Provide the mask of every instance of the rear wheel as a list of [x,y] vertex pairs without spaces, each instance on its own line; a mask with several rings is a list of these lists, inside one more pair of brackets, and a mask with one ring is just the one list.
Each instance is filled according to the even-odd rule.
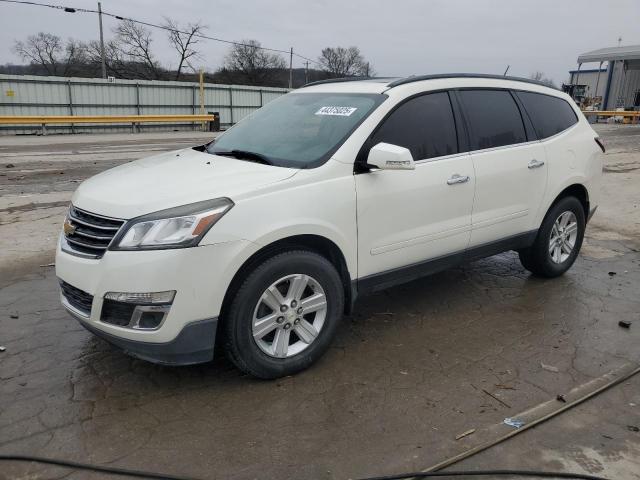
[[581,203],[576,197],[564,197],[551,207],[543,221],[535,241],[532,246],[519,252],[520,259],[523,266],[534,274],[543,277],[552,278],[563,274],[572,266],[578,254],[582,244],[585,228],[585,213]]
[[340,277],[332,263],[317,253],[306,251],[289,251],[277,255],[265,261],[249,274],[237,292],[224,319],[226,352],[237,367],[248,373],[261,378],[275,378],[292,374],[304,369],[316,361],[328,347],[343,312],[344,292]]

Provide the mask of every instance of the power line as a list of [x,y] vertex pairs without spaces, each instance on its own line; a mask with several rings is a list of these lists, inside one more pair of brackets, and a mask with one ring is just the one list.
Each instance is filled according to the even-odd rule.
[[317,65],[321,65],[321,63],[319,62],[304,56],[293,52],[293,55],[305,60],[309,62],[313,63]]
[[[154,28],[186,35],[191,35],[191,32],[182,31],[165,25],[161,25],[118,15],[104,11],[100,12],[97,10],[57,5],[26,0],[0,0],[0,2],[38,6],[61,10],[70,13],[87,13],[100,14],[107,16],[123,21],[127,21]],[[192,34],[193,37],[234,45],[287,54],[291,54],[291,50],[285,50],[266,47],[228,40],[201,34]],[[294,52],[293,55],[316,64],[320,66],[320,63]]]
[[[68,7],[25,0],[0,0],[0,2],[40,6],[62,10],[69,13],[90,13],[99,14],[97,10],[73,7]],[[129,21],[150,27],[183,34],[190,34],[190,33],[169,27],[118,15],[104,11],[101,14],[123,21]],[[224,43],[255,48],[283,53],[289,53],[288,50],[275,49],[266,47],[258,47],[253,45],[222,39],[201,34],[197,34],[193,36],[201,38]]]

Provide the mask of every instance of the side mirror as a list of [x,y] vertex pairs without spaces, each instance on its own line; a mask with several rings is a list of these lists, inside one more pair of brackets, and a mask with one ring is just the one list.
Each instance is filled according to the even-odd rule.
[[391,144],[385,143],[379,143],[370,149],[367,160],[367,166],[384,170],[415,170],[415,165],[414,160],[410,151],[406,148]]

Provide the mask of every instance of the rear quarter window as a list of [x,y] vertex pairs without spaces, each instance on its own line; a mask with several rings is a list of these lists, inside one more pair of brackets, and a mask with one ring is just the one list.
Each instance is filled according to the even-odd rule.
[[544,139],[557,134],[567,129],[578,122],[578,119],[573,108],[563,99],[543,94],[520,91],[516,92],[532,122],[537,135],[539,139]]

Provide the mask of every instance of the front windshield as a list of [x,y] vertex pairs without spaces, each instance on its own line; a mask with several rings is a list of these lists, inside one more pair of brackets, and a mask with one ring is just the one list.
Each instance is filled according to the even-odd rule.
[[[264,158],[274,165],[298,168],[311,168],[324,162],[342,143],[347,137],[386,96],[381,94],[329,93],[304,93],[300,92],[285,95],[269,103],[241,121],[222,135],[206,148],[209,153],[251,152]],[[237,154],[237,158],[244,158],[243,154]]]

